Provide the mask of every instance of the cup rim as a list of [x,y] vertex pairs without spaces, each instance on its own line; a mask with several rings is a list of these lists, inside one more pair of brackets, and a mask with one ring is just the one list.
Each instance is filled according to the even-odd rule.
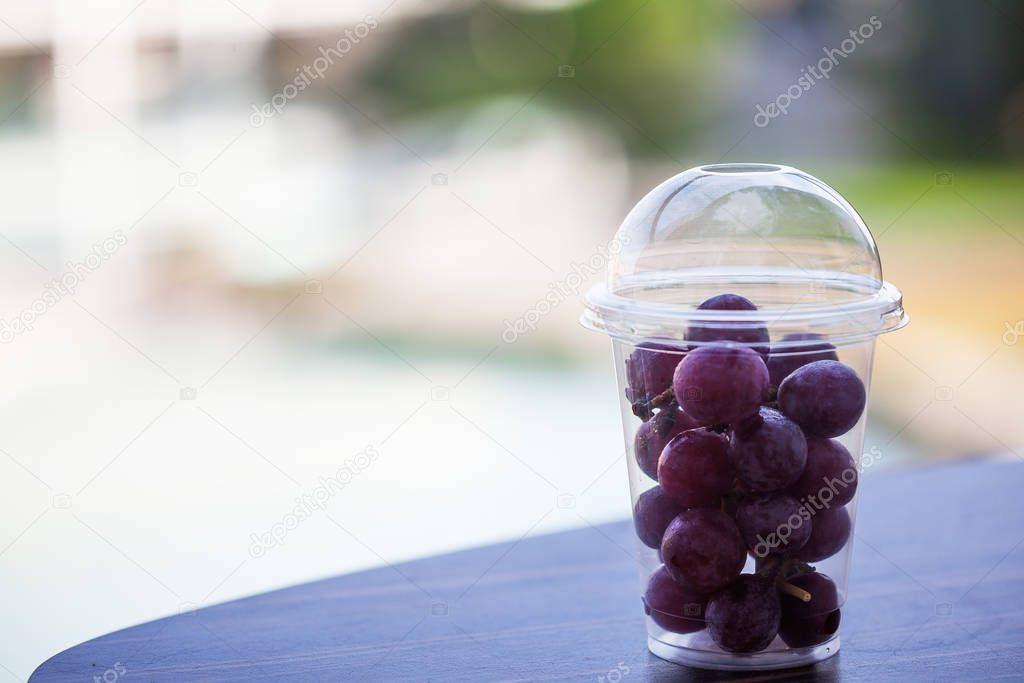
[[[902,305],[902,295],[899,288],[884,280],[871,295],[839,303],[794,306],[781,311],[768,309],[750,310],[702,310],[677,304],[642,300],[610,291],[605,283],[596,284],[589,289],[586,296],[586,307],[579,322],[588,329],[605,333],[614,338],[635,343],[650,340],[684,341],[681,335],[689,328],[726,325],[732,329],[783,326],[794,329],[821,330],[845,324],[848,329],[838,334],[826,332],[820,335],[823,341],[839,346],[855,344],[904,327],[910,320]],[[772,351],[806,348],[807,340],[771,340]],[[718,342],[686,341],[687,348],[708,345]]]

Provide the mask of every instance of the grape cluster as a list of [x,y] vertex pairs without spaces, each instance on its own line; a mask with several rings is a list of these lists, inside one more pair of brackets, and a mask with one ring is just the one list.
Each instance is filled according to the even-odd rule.
[[[637,535],[645,545],[658,550],[662,565],[650,576],[643,599],[646,614],[663,629],[682,634],[705,630],[722,650],[744,654],[764,650],[778,635],[789,647],[808,647],[827,641],[838,629],[840,613],[835,583],[808,564],[833,556],[848,543],[852,521],[844,506],[852,501],[858,483],[855,462],[845,447],[833,439],[852,429],[863,413],[866,397],[865,385],[852,369],[839,361],[834,347],[812,333],[785,336],[786,347],[771,351],[767,327],[755,322],[738,326],[717,322],[696,324],[687,330],[687,342],[647,343],[636,348],[626,362],[627,394],[635,414],[645,420],[636,433],[635,456],[641,472],[659,483],[637,498],[633,512]],[[721,294],[702,303],[699,310],[758,310],[752,302],[735,294]],[[755,558],[755,573],[742,574],[748,554]]]

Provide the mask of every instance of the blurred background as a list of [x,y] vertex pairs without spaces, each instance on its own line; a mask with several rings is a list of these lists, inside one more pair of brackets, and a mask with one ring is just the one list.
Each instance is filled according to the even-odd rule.
[[903,289],[912,325],[878,342],[866,450],[872,454],[871,476],[965,457],[1016,460],[1024,450],[1020,389],[1024,374],[1024,7],[1015,2],[724,0],[304,0],[134,0],[99,2],[0,2],[0,268],[0,397],[0,578],[4,586],[0,676],[21,681],[46,657],[85,639],[138,622],[301,581],[475,545],[624,518],[630,507],[608,339],[577,326],[583,292],[604,273],[605,245],[629,208],[655,184],[687,167],[719,161],[768,161],[796,166],[834,185],[861,212],[880,245],[886,277]]

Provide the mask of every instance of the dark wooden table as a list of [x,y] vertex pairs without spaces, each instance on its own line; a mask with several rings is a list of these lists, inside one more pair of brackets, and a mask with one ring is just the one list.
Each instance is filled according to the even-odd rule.
[[623,522],[466,551],[293,587],[143,624],[94,639],[54,656],[37,669],[30,681],[101,680],[119,662],[128,681],[265,680],[312,681],[638,681],[799,680],[942,681],[1023,680],[1024,672],[1024,464],[963,464],[868,478],[862,485],[850,595],[843,614],[841,654],[815,667],[785,671],[739,674],[688,669],[664,662],[647,653],[639,600],[630,524]]

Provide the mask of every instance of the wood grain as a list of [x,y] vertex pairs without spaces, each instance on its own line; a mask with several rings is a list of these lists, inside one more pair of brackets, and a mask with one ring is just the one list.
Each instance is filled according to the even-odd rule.
[[964,464],[869,478],[863,481],[849,600],[844,608],[841,653],[819,666],[780,672],[733,674],[695,670],[668,664],[647,653],[628,521],[466,551],[293,587],[147,623],[92,640],[54,656],[37,669],[30,681],[93,680],[116,662],[124,664],[127,681],[407,680],[446,681],[602,681],[616,668],[624,681],[781,681],[858,680],[885,681],[1022,680],[1024,672],[1024,464]]

